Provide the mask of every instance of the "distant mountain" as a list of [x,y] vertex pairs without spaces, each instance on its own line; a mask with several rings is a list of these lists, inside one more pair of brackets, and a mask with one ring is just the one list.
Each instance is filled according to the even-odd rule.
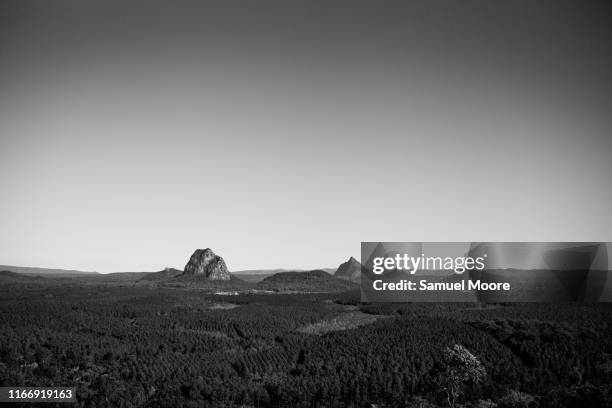
[[145,281],[153,281],[166,280],[171,279],[182,274],[184,271],[173,268],[168,268],[167,266],[164,270],[157,272],[149,273],[143,276],[140,280]]
[[314,270],[302,272],[281,272],[268,277],[258,284],[259,289],[286,292],[333,292],[349,290],[355,288],[355,284],[342,279],[336,278],[323,270]]
[[360,282],[361,274],[361,264],[354,257],[350,257],[348,261],[340,265],[335,272],[334,277],[342,279],[346,279],[355,282]]
[[[306,272],[309,270],[299,269],[276,268],[274,269],[258,269],[248,270],[232,271],[231,273],[235,275],[272,275],[283,272]],[[320,268],[320,270],[327,272],[331,274],[336,271],[336,268]]]
[[245,275],[271,275],[282,272],[286,272],[293,271],[290,269],[277,268],[275,269],[257,269],[247,270],[233,271],[232,274]]
[[75,270],[55,269],[49,268],[27,267],[18,266],[0,265],[0,270],[7,271],[15,272],[20,274],[29,275],[34,275],[54,277],[66,277],[85,276],[100,275],[96,272],[88,272]]

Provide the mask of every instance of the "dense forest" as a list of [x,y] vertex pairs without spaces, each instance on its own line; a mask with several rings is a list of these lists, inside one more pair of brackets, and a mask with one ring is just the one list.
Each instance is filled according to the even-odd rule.
[[[79,407],[166,407],[170,406],[251,407],[445,407],[451,402],[458,407],[612,407],[612,309],[609,305],[479,304],[360,304],[358,292],[327,294],[242,294],[234,296],[209,295],[196,290],[119,285],[30,285],[15,282],[0,287],[0,386],[76,386]],[[450,369],[444,353],[459,344],[482,368],[478,381],[458,382],[455,402],[448,399],[450,376],[458,373]],[[345,325],[338,323],[371,315],[366,324]],[[327,329],[312,332],[303,328],[323,326]]]

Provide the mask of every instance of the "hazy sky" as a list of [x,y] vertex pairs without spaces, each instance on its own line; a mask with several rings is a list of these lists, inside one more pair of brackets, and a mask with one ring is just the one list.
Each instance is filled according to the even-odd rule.
[[283,267],[306,268],[336,266],[351,256],[359,257],[361,241],[612,241],[612,38],[609,5],[579,1],[337,1],[303,2],[231,1],[64,2],[2,1],[0,18],[0,264],[108,271],[160,270],[164,265],[182,268],[195,248],[210,247],[225,258],[230,270]]

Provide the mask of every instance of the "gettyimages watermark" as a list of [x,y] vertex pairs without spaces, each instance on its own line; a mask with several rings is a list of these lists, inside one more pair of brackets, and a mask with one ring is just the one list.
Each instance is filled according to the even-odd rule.
[[361,242],[361,296],[363,302],[569,302],[573,301],[590,302],[612,302],[612,283],[608,253],[612,250],[612,243],[598,242]]

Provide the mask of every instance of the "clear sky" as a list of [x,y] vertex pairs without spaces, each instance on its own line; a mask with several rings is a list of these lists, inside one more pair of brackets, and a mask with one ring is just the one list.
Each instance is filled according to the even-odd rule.
[[609,7],[605,3],[552,1],[454,1],[384,2],[358,1],[293,2],[243,1],[56,2],[2,1],[0,17],[0,264],[109,271],[150,271],[169,266],[182,268],[195,248],[210,247],[225,258],[230,270],[286,267],[303,269],[335,266],[360,252],[360,241],[612,241],[612,38]]

